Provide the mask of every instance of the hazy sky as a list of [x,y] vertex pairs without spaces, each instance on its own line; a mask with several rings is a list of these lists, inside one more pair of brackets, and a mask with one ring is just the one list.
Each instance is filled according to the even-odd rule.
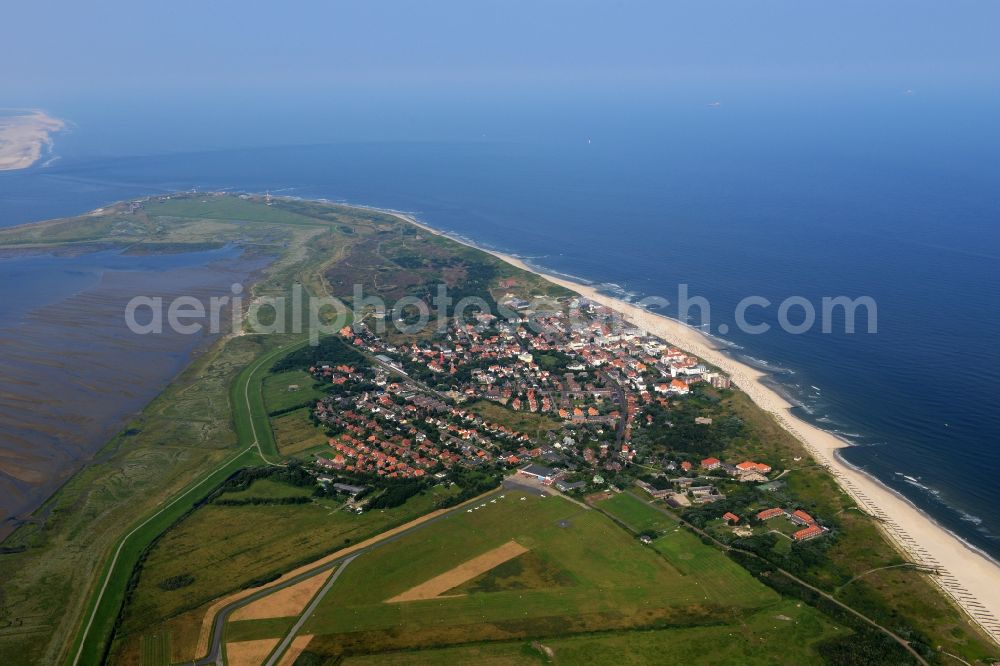
[[321,89],[338,86],[381,87],[386,85],[512,87],[537,85],[666,84],[735,84],[923,87],[928,86],[996,86],[1000,81],[1000,3],[990,0],[836,0],[755,0],[670,2],[565,0],[385,0],[276,2],[216,0],[147,2],[126,0],[80,2],[24,1],[5,3],[4,36],[0,43],[0,103],[29,103],[55,96],[153,90],[245,91],[266,84],[273,89]]

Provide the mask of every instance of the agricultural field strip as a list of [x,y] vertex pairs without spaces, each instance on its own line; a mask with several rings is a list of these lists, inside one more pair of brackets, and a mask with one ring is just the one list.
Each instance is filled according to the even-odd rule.
[[484,494],[468,500],[406,529],[388,535],[382,538],[375,537],[376,541],[353,552],[342,556],[305,571],[288,580],[235,601],[219,610],[213,622],[212,637],[209,652],[207,656],[194,662],[199,666],[207,666],[216,662],[221,650],[223,630],[231,614],[236,610],[276,591],[301,582],[319,573],[338,566],[348,559],[352,560],[365,553],[409,535],[427,526],[444,519],[475,502],[489,499],[500,494],[503,490],[492,490]]
[[394,603],[428,599],[438,597],[445,592],[480,575],[513,558],[525,553],[530,550],[512,540],[500,546],[460,564],[452,569],[415,586],[404,592],[386,600],[386,603]]
[[358,553],[348,557],[344,560],[322,588],[315,596],[289,631],[282,639],[265,663],[265,666],[274,666],[289,646],[310,616],[329,591],[347,566],[363,553]]

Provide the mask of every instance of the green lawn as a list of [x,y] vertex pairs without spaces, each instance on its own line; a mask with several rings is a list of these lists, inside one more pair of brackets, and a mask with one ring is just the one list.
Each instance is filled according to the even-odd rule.
[[677,525],[677,521],[661,512],[654,509],[644,502],[627,493],[620,493],[597,503],[598,508],[612,515],[637,533],[649,531],[661,532],[673,528]]
[[292,497],[312,497],[312,488],[296,486],[269,479],[257,479],[245,490],[227,492],[220,497],[225,500],[244,500],[253,498],[266,499],[278,499]]
[[699,586],[706,599],[714,602],[752,605],[778,600],[778,594],[764,586],[748,572],[716,548],[703,544],[697,536],[680,527],[675,527],[665,535],[653,541],[651,545],[654,550],[664,556],[668,562],[684,575],[696,579],[694,584]]
[[236,621],[228,623],[225,630],[225,642],[234,642],[255,640],[283,635],[289,631],[296,620],[295,616],[274,618]]
[[329,224],[322,220],[287,210],[283,205],[266,206],[260,203],[228,196],[220,197],[206,196],[171,199],[163,202],[151,200],[144,208],[150,216],[160,216],[203,219],[212,219],[287,224],[310,225]]
[[651,548],[660,554],[682,575],[692,579],[691,584],[697,586],[706,602],[713,603],[751,606],[772,603],[779,598],[777,594],[757,581],[744,569],[715,547],[703,544],[698,537],[682,527],[669,516],[630,494],[622,493],[597,503],[598,507],[614,516],[637,532],[654,531],[662,535],[649,544]]
[[630,664],[660,664],[684,666],[691,664],[824,664],[813,648],[817,642],[843,633],[812,608],[791,602],[784,602],[753,614],[740,623],[703,627],[624,631],[555,638],[540,638],[535,641],[496,642],[448,648],[387,653],[346,658],[343,666],[407,665],[412,666],[431,666],[460,663],[473,663],[490,666],[554,663],[581,665]]
[[262,388],[265,406],[269,413],[303,405],[320,399],[326,395],[323,391],[315,388],[315,379],[303,370],[292,370],[264,376]]
[[308,452],[316,450],[329,454],[328,437],[323,429],[314,424],[310,417],[310,408],[302,408],[297,410],[271,418],[272,430],[279,453],[283,456],[295,456],[301,459],[308,459]]
[[[505,498],[473,512],[463,511],[353,561],[301,631],[315,636],[308,650],[326,656],[382,651],[536,635],[562,635],[599,630],[708,624],[735,620],[753,609],[774,606],[780,598],[710,546],[672,538],[666,554],[643,544],[598,511],[588,510],[557,497],[541,498],[508,491]],[[435,599],[387,604],[388,599],[512,539],[531,550],[520,558],[537,558],[534,564],[521,566],[514,559],[499,567],[522,584],[510,586],[486,574]],[[532,575],[520,576],[528,568]]]
[[162,631],[149,634],[143,637],[142,646],[142,662],[143,666],[166,666],[170,663],[169,640],[168,632]]
[[[316,559],[349,543],[354,543],[427,512],[432,508],[437,494],[446,492],[441,488],[412,499],[402,506],[387,511],[373,511],[358,515],[341,510],[338,501],[322,499],[303,505],[257,505],[229,506],[210,504],[203,506],[165,533],[149,553],[123,622],[122,633],[126,635],[157,624],[184,611],[193,609],[257,580],[274,576]],[[247,491],[223,495],[228,498],[303,494],[304,489],[287,486],[288,490],[277,488],[282,484],[257,480]],[[176,576],[191,576],[195,580],[187,586],[171,590],[162,589],[161,583]]]

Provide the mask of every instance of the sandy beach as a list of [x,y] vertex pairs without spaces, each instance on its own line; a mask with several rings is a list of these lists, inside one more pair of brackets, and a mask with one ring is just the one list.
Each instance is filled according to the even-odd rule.
[[[850,445],[837,437],[799,418],[791,411],[792,405],[763,382],[766,374],[731,357],[706,335],[691,326],[601,293],[595,288],[545,273],[512,256],[479,248],[519,268],[536,274],[621,313],[626,320],[645,331],[659,337],[723,370],[761,408],[775,417],[778,422],[798,439],[817,462],[829,470],[841,486],[865,511],[879,519],[885,534],[910,561],[938,570],[939,575],[929,577],[996,642],[1000,644],[1000,565],[979,552],[939,525],[904,498],[869,475],[845,463],[837,454],[837,450]],[[393,211],[384,211],[434,234],[442,233],[423,224],[409,215]]]
[[25,169],[39,160],[44,148],[52,144],[50,134],[65,128],[65,122],[49,116],[41,111],[29,111],[0,116],[0,171]]

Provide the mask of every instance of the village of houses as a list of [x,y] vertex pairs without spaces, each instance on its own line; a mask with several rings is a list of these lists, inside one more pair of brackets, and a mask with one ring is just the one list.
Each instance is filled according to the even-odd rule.
[[[371,361],[363,365],[319,365],[308,369],[319,383],[330,383],[328,396],[314,404],[313,419],[330,433],[329,452],[314,461],[332,479],[337,474],[382,478],[444,480],[452,467],[481,468],[527,477],[561,492],[588,492],[635,483],[652,497],[680,510],[724,501],[726,485],[779,486],[781,473],[764,462],[707,457],[698,460],[668,451],[645,450],[636,445],[636,433],[653,423],[650,405],[666,409],[703,385],[719,392],[730,388],[729,378],[708,368],[697,359],[624,323],[614,311],[576,297],[563,312],[538,317],[528,326],[528,313],[512,322],[481,313],[469,321],[451,321],[447,334],[392,345],[363,322],[341,330],[341,338]],[[748,507],[743,516],[728,510],[718,520],[737,537],[753,535],[755,529],[780,533],[797,542],[822,536],[828,531],[799,507]],[[485,401],[499,405],[505,414],[526,414],[552,425],[542,430],[519,432],[505,423],[491,422],[473,407]],[[364,486],[339,483],[338,490],[357,496]],[[507,306],[526,311],[525,302],[511,296]],[[712,417],[695,417],[696,426],[711,427]],[[655,484],[638,478],[648,478],[653,467]]]

